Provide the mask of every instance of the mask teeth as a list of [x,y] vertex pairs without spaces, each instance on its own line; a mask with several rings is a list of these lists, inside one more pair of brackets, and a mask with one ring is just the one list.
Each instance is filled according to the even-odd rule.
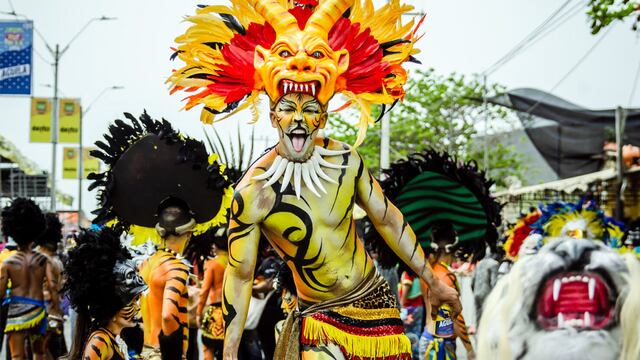
[[315,97],[316,95],[316,86],[315,82],[299,83],[287,80],[282,81],[282,96],[293,92],[298,93],[309,94]]

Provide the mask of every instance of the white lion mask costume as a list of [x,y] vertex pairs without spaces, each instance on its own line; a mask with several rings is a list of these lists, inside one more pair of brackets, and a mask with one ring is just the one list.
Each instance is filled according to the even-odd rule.
[[640,265],[634,256],[624,257],[597,241],[569,238],[557,238],[551,240],[535,255],[524,257],[515,264],[510,272],[499,281],[487,299],[478,332],[478,358],[484,360],[492,359],[549,360],[593,359],[604,360],[610,359],[633,360],[640,359]]

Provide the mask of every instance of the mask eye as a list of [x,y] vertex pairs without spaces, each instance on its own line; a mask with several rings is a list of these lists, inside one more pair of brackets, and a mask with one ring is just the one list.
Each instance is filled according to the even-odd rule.
[[320,51],[315,51],[310,55],[314,58],[319,59],[324,58],[324,54]]
[[279,53],[279,56],[283,58],[287,58],[292,56],[291,52],[287,50],[284,50]]

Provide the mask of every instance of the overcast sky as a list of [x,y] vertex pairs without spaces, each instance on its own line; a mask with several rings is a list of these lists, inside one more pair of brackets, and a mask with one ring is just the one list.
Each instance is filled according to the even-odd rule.
[[[28,16],[50,44],[67,44],[72,37],[89,19],[103,15],[117,17],[115,21],[93,23],[71,46],[61,60],[59,88],[63,96],[80,97],[85,107],[106,87],[117,85],[125,89],[109,92],[93,105],[85,118],[84,141],[88,145],[102,136],[108,123],[125,111],[137,114],[146,108],[153,117],[165,117],[181,130],[194,137],[203,138],[198,111],[179,111],[182,105],[178,96],[169,96],[164,81],[172,69],[179,65],[170,63],[172,40],[186,29],[181,17],[193,13],[197,4],[207,2],[182,0],[12,0],[15,11]],[[410,0],[418,9],[428,13],[423,29],[426,34],[419,44],[422,67],[433,67],[441,74],[456,72],[470,75],[482,72],[502,56],[561,5],[561,0]],[[635,105],[640,108],[640,88],[629,104],[633,81],[640,59],[640,42],[628,23],[620,23],[613,28],[585,61],[555,89],[554,93],[570,101],[592,108]],[[528,87],[551,90],[599,38],[590,35],[588,19],[582,11],[489,77],[489,81],[501,83],[509,88]],[[51,168],[51,145],[28,143],[29,99],[24,97],[0,97],[0,133],[15,143],[23,153],[46,171]],[[53,82],[51,58],[43,42],[35,36],[35,49],[47,62],[34,53],[34,96],[51,96],[52,89],[44,86]],[[255,127],[260,147],[274,140],[275,134],[264,115]],[[248,115],[241,115],[217,125],[223,134],[234,134],[239,123],[246,132]],[[71,180],[58,180],[60,189],[75,196],[78,182]],[[94,195],[85,193],[83,204],[86,211],[95,207]],[[0,0],[0,11],[10,11],[10,0]],[[0,15],[4,20],[12,17]]]

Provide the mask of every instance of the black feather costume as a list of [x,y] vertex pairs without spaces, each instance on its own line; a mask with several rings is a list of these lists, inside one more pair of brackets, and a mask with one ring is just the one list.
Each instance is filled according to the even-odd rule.
[[178,133],[167,120],[154,120],[145,112],[137,119],[129,113],[124,114],[128,121],[115,120],[104,137],[105,141],[98,141],[94,144],[100,149],[92,151],[91,155],[104,161],[108,167],[107,171],[99,174],[91,173],[88,178],[93,181],[89,189],[100,188],[98,198],[100,206],[93,212],[96,216],[94,223],[102,225],[116,223],[135,237],[134,245],[138,245],[150,239],[158,244],[159,238],[154,227],[158,220],[156,216],[158,205],[167,198],[178,198],[187,204],[197,224],[193,231],[194,235],[202,234],[210,228],[226,223],[226,213],[230,203],[232,194],[231,183],[217,160],[217,156],[209,156],[203,143]]
[[[122,309],[139,296],[148,288],[135,269],[129,252],[121,244],[118,231],[105,227],[98,231],[86,230],[80,234],[76,247],[71,250],[65,263],[65,284],[63,290],[68,296],[71,304],[78,314],[76,333],[72,353],[78,355],[84,347],[84,343],[91,332],[107,325],[110,320]],[[129,272],[124,272],[118,269],[125,269]]]
[[59,219],[58,215],[54,213],[45,213],[46,225],[46,229],[38,239],[37,241],[37,245],[45,247],[53,251],[57,251],[58,245],[62,239],[62,228],[63,226]]
[[37,241],[40,236],[46,229],[46,224],[45,217],[38,205],[30,199],[24,198],[17,198],[12,201],[10,205],[5,207],[2,211],[2,233],[6,236],[10,236],[19,246],[23,247],[28,245]]
[[[458,235],[457,254],[461,259],[476,261],[483,257],[487,246],[494,248],[498,238],[497,227],[501,224],[500,206],[490,194],[490,188],[493,184],[492,180],[486,178],[486,174],[480,170],[475,162],[461,162],[446,153],[440,153],[434,150],[428,150],[409,155],[407,159],[396,162],[382,172],[386,177],[380,184],[389,200],[398,207],[413,230],[421,247],[428,253],[430,247],[432,226],[442,220],[450,222]],[[400,261],[386,245],[371,225],[367,224],[365,228],[365,242],[376,248],[379,256],[378,262],[384,267],[391,267]]]

